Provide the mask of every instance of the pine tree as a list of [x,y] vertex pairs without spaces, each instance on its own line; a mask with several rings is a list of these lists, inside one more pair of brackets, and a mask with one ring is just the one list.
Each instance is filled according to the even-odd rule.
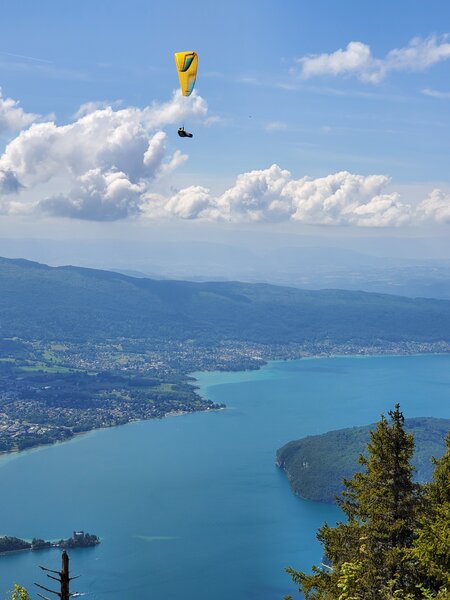
[[435,468],[432,481],[426,488],[424,507],[417,538],[412,554],[417,560],[427,585],[432,591],[447,590],[450,598],[450,432],[446,439],[447,450],[440,460],[434,460]]
[[367,457],[361,456],[359,461],[364,470],[345,483],[346,490],[339,502],[347,518],[347,522],[340,522],[333,528],[325,524],[318,532],[318,538],[323,544],[326,558],[330,566],[326,568],[313,567],[313,574],[309,575],[289,569],[292,578],[307,598],[322,600],[329,599],[382,600],[391,596],[398,590],[416,590],[416,576],[413,561],[407,550],[413,545],[420,503],[419,487],[412,481],[413,468],[410,463],[414,447],[412,435],[405,433],[404,418],[397,403],[394,411],[389,412],[390,422],[383,416],[371,436]]

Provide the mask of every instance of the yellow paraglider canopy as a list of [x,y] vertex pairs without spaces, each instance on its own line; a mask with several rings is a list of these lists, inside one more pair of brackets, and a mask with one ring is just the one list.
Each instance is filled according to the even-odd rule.
[[198,61],[198,56],[196,52],[192,51],[188,51],[184,52],[178,52],[174,54],[181,88],[183,96],[189,96],[194,88],[197,73]]

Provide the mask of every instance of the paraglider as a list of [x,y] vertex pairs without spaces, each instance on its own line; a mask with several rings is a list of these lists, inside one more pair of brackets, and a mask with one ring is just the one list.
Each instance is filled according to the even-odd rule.
[[[195,84],[198,64],[198,56],[196,52],[192,51],[186,51],[184,52],[177,52],[174,56],[179,78],[180,87],[183,96],[189,96],[192,92]],[[181,137],[194,137],[191,133],[186,132],[183,126],[178,129],[178,135]]]

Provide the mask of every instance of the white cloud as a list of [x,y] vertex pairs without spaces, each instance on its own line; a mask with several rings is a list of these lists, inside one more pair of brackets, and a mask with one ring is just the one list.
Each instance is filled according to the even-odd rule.
[[282,121],[271,121],[265,125],[265,130],[268,132],[278,132],[287,130],[288,127],[286,123]]
[[193,185],[178,191],[169,198],[161,194],[150,193],[146,195],[145,202],[142,206],[142,214],[144,218],[151,220],[162,220],[173,219],[194,220],[198,219],[209,220],[218,220],[219,216],[213,207],[215,202],[210,193],[209,189],[202,186]]
[[[214,196],[208,188],[198,185],[191,185],[168,196],[156,193],[154,181],[165,176],[187,160],[187,156],[178,150],[172,153],[167,151],[167,136],[162,127],[182,122],[185,117],[200,119],[204,124],[208,121],[206,101],[194,94],[186,103],[178,92],[169,102],[149,106],[142,109],[87,106],[72,123],[59,126],[52,122],[36,122],[19,108],[15,101],[7,100],[7,114],[14,114],[15,123],[30,124],[9,143],[0,157],[0,212],[6,214],[48,214],[61,217],[105,221],[140,217],[150,219],[181,219],[238,222],[273,222],[290,220],[314,225],[386,227],[431,223],[443,225],[450,223],[450,195],[436,188],[419,204],[402,200],[399,193],[390,191],[390,179],[384,175],[359,175],[344,171],[317,178],[305,177],[294,179],[290,172],[275,164],[266,169],[255,170],[238,175],[234,184],[222,193]],[[57,186],[62,192],[43,195],[42,189]]]
[[417,209],[418,218],[426,223],[450,224],[450,194],[446,193],[439,189],[434,189],[428,196],[427,198],[420,203]]
[[287,219],[292,211],[289,198],[283,197],[283,190],[289,181],[290,175],[289,171],[283,170],[278,165],[273,165],[269,168],[264,170],[256,170],[239,175],[233,187],[229,189],[217,199],[216,206],[221,216],[232,221],[278,221]]
[[10,98],[3,98],[1,87],[0,89],[0,134],[12,131],[18,131],[27,127],[40,116],[38,115],[26,112],[19,106],[19,102]]
[[105,109],[109,107],[117,108],[122,104],[122,100],[117,100],[113,102],[103,101],[94,101],[83,103],[76,112],[73,116],[73,118],[78,119],[88,114],[96,111],[101,109]]
[[258,222],[296,221],[305,224],[334,226],[381,227],[394,227],[426,224],[441,224],[450,223],[450,195],[436,189],[423,201],[417,205],[402,200],[399,193],[387,191],[391,180],[383,175],[358,175],[344,171],[317,178],[304,177],[300,179],[294,179],[289,172],[273,164],[269,169],[251,171],[238,176],[234,185],[220,195],[214,197],[206,187],[191,186],[180,191],[171,197],[149,195],[143,210],[144,217],[151,219],[171,218],[178,219],[195,219],[207,221]]
[[183,97],[179,91],[173,94],[172,99],[165,103],[154,103],[142,110],[143,121],[149,129],[161,128],[167,125],[181,122],[189,116],[195,116],[200,117],[209,122],[210,118],[207,118],[207,105],[204,99],[195,92],[190,97]]
[[370,68],[373,60],[369,46],[361,42],[352,41],[348,44],[345,50],[340,49],[330,54],[310,55],[297,60],[301,65],[301,76],[306,79],[315,76],[327,74],[335,75],[343,75],[356,72],[365,75]]
[[294,210],[291,218],[304,223],[330,225],[383,226],[395,226],[405,224],[409,218],[408,210],[400,203],[397,193],[385,193],[385,189],[389,183],[389,178],[382,175],[376,175],[362,176],[343,171],[320,178],[313,179],[306,177],[300,180],[291,180],[284,193],[292,198]]
[[164,207],[168,214],[185,219],[192,219],[207,216],[211,213],[204,211],[210,210],[211,200],[209,194],[209,190],[201,186],[191,186],[182,190],[176,194],[166,203]]
[[76,179],[71,190],[68,195],[55,196],[41,201],[38,205],[41,210],[54,216],[93,220],[105,221],[122,219],[139,214],[142,194],[145,189],[144,183],[132,183],[124,172],[113,170],[103,172],[98,168],[89,171]]
[[435,98],[444,99],[450,99],[450,92],[444,92],[428,88],[424,88],[426,89],[421,90],[421,93],[427,96]]
[[407,47],[398,49],[394,49],[389,52],[385,60],[386,66],[388,70],[401,70],[422,71],[442,61],[450,58],[450,46],[448,34],[440,36],[432,35],[425,39],[418,37],[412,39]]
[[423,71],[440,62],[450,58],[450,46],[447,35],[440,36],[432,35],[425,39],[419,38],[413,38],[407,46],[390,50],[384,58],[374,58],[369,46],[359,41],[351,41],[345,49],[339,49],[330,54],[308,55],[297,60],[302,78],[306,79],[316,76],[326,75],[341,76],[354,75],[363,82],[378,83],[384,79],[391,71]]
[[[9,143],[0,157],[0,191],[4,194],[19,192],[23,188],[32,189],[39,185],[63,177],[70,192],[43,199],[37,199],[33,205],[23,202],[22,209],[24,213],[39,209],[53,214],[95,220],[110,220],[123,218],[139,213],[145,194],[151,191],[151,182],[182,164],[188,157],[178,151],[169,155],[166,146],[167,136],[160,128],[175,123],[179,124],[189,117],[207,120],[207,106],[205,101],[195,93],[190,98],[184,98],[177,91],[169,102],[159,104],[155,103],[142,109],[130,108],[115,110],[110,106],[84,105],[77,119],[70,124],[59,126],[52,122],[34,123]],[[3,212],[13,204],[3,199]],[[15,211],[20,205],[20,193],[14,201]]]
[[160,170],[161,176],[168,174],[183,164],[188,160],[188,154],[183,154],[180,150],[176,150],[169,161],[161,165]]

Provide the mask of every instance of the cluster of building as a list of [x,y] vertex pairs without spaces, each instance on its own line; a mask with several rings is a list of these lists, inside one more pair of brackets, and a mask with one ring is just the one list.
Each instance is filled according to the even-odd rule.
[[[253,342],[225,341],[216,344],[202,345],[195,341],[165,341],[160,343],[126,338],[111,343],[48,343],[41,341],[23,341],[29,349],[28,359],[3,358],[0,362],[0,452],[23,449],[36,445],[65,440],[79,432],[122,424],[135,420],[158,418],[164,415],[219,407],[196,395],[186,376],[190,372],[206,370],[234,370],[259,369],[267,360],[292,359],[311,356],[382,354],[405,354],[435,352],[450,352],[450,345],[445,343],[391,342],[374,340],[373,344],[361,346],[357,341],[337,344],[330,341],[265,345]],[[148,379],[139,385],[138,380]]]

